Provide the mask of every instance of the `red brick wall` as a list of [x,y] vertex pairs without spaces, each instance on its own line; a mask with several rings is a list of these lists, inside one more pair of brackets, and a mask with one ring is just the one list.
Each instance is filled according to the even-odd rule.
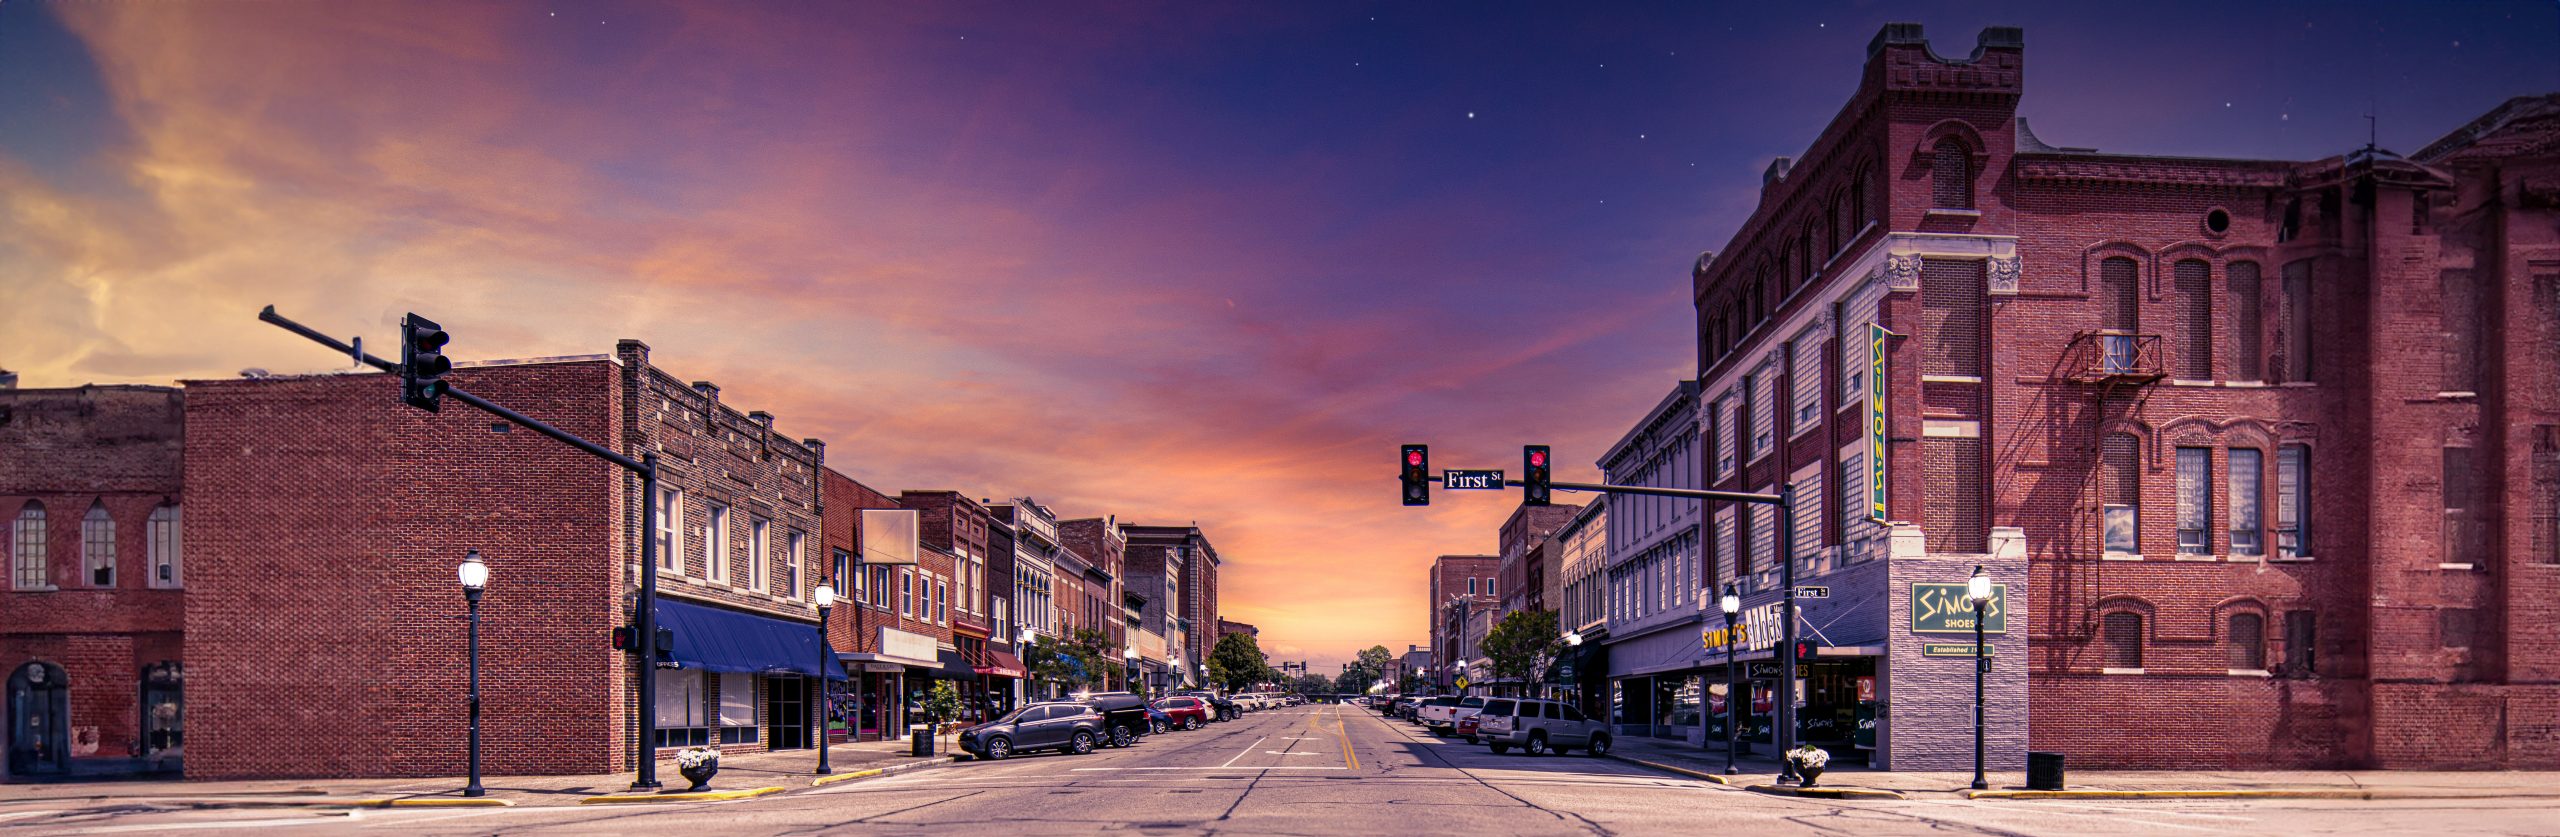
[[[178,390],[156,387],[95,387],[0,391],[0,572],[12,567],[19,515],[32,502],[44,508],[49,591],[16,589],[13,575],[0,575],[0,678],[35,660],[60,666],[69,684],[73,756],[122,757],[139,753],[138,681],[143,666],[181,658],[182,591],[151,588],[148,518],[160,506],[181,502],[183,399]],[[94,506],[103,504],[115,526],[115,587],[92,587],[83,551],[83,520]],[[96,749],[88,752],[81,740],[94,738]],[[0,745],[12,731],[0,730]]]

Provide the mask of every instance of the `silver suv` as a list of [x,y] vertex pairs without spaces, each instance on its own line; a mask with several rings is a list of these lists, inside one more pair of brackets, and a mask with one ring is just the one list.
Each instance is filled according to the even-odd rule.
[[1494,753],[1505,753],[1515,746],[1532,755],[1563,754],[1575,749],[1581,749],[1593,756],[1605,756],[1613,740],[1605,724],[1586,717],[1573,705],[1548,700],[1496,698],[1487,702],[1477,716],[1478,736],[1488,742]]

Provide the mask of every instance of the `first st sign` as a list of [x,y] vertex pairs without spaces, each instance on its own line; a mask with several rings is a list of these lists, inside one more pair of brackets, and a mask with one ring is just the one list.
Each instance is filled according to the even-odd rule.
[[1441,483],[1445,489],[1456,490],[1500,490],[1505,487],[1504,472],[1497,470],[1445,470]]

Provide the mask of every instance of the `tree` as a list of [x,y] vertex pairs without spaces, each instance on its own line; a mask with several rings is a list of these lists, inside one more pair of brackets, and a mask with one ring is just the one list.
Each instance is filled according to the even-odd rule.
[[1054,683],[1070,687],[1090,686],[1106,640],[1100,633],[1088,629],[1078,631],[1072,639],[1039,635],[1029,646],[1024,646],[1022,658],[1033,685]]
[[1360,694],[1368,691],[1377,679],[1356,668],[1347,670],[1338,675],[1334,682],[1334,691],[1343,694]]
[[1381,645],[1360,651],[1337,680],[1337,685],[1341,686],[1340,691],[1347,693],[1365,692],[1372,684],[1382,679],[1387,667],[1393,660],[1392,652]]
[[1272,670],[1254,638],[1248,634],[1236,633],[1221,637],[1212,650],[1209,662],[1211,680],[1223,686],[1229,691],[1239,691],[1257,683],[1276,679],[1276,673]]
[[1563,640],[1558,632],[1555,612],[1542,610],[1521,610],[1508,614],[1486,634],[1479,646],[1489,660],[1495,680],[1512,680],[1532,687],[1562,650]]
[[1288,691],[1302,695],[1311,696],[1332,693],[1334,681],[1321,675],[1305,674],[1295,678],[1288,684]]
[[922,707],[926,713],[935,723],[937,730],[946,722],[958,717],[963,708],[962,699],[950,680],[936,680],[926,696]]

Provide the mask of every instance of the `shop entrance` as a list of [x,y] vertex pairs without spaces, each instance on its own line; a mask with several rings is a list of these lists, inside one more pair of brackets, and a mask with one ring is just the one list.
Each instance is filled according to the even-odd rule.
[[798,749],[812,747],[808,733],[809,711],[809,679],[801,677],[767,677],[767,715],[769,723],[768,745],[770,749]]
[[145,667],[142,672],[140,698],[143,757],[157,768],[175,767],[176,760],[182,758],[184,737],[183,670],[178,661],[163,661]]
[[10,676],[7,682],[9,735],[7,756],[10,773],[17,776],[57,775],[68,772],[69,734],[68,682],[63,669],[56,665],[39,661],[26,663]]

